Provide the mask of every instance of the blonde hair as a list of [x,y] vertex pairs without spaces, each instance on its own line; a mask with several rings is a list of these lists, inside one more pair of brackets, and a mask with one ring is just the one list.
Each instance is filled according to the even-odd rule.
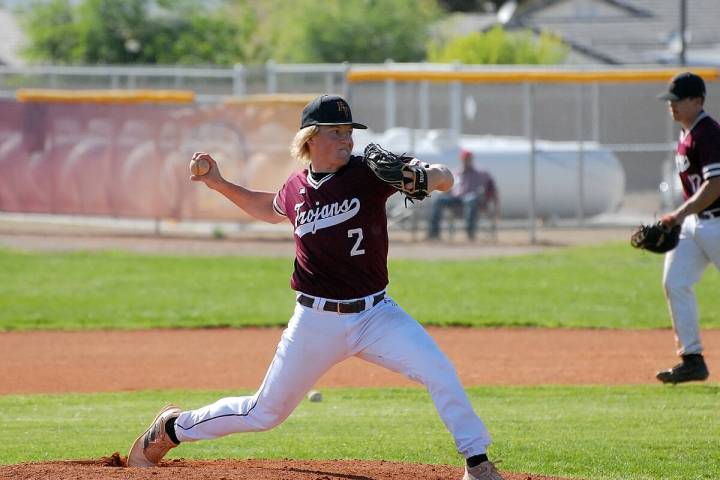
[[306,166],[311,163],[311,159],[309,149],[307,144],[308,140],[318,133],[319,129],[318,125],[311,125],[298,131],[292,141],[290,148],[291,156],[298,161],[301,165]]

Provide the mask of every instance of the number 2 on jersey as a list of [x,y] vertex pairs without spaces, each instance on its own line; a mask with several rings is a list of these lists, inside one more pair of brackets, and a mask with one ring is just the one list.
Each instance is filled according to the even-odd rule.
[[350,256],[361,255],[365,253],[364,249],[360,248],[361,243],[363,239],[363,233],[362,228],[357,228],[353,229],[348,229],[348,238],[352,238],[353,236],[357,235],[357,239],[350,252]]
[[687,176],[692,186],[692,190],[693,194],[698,191],[703,182],[703,180],[701,176],[696,174],[691,174]]

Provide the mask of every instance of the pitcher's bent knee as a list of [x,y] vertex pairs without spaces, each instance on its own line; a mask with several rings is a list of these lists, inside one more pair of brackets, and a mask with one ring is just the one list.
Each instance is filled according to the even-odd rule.
[[689,291],[692,287],[692,282],[680,276],[669,275],[663,279],[663,289],[667,297],[674,293],[683,293]]

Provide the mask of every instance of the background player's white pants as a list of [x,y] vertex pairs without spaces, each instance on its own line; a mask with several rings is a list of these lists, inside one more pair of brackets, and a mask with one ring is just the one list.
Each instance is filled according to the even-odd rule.
[[[466,458],[486,452],[490,437],[486,427],[474,412],[454,368],[429,334],[391,299],[387,298],[374,307],[357,314],[339,314],[296,305],[294,314],[283,334],[275,355],[261,386],[254,396],[225,398],[196,410],[183,412],[176,421],[176,433],[180,442],[214,438],[232,433],[267,430],[276,426],[286,419],[320,377],[335,364],[351,356],[356,356],[398,372],[426,386],[443,422],[453,436],[458,449]],[[365,301],[372,302],[372,295]]]
[[698,282],[707,266],[712,263],[720,270],[720,218],[705,220],[699,219],[694,215],[687,216],[682,226],[680,241],[677,247],[665,256],[663,284],[670,311],[678,349],[678,355],[702,353],[703,349],[700,338],[697,302],[693,289],[694,284]]

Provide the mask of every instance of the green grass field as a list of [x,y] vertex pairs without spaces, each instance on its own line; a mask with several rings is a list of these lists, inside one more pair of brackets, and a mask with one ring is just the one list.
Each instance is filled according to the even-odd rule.
[[[494,436],[492,459],[502,459],[501,470],[589,479],[720,479],[720,385],[599,387],[469,387],[472,401]],[[294,301],[288,285],[293,261],[273,258],[149,256],[117,252],[63,254],[31,253],[0,250],[0,330],[179,327],[285,325]],[[467,261],[391,261],[391,295],[422,323],[439,325],[634,328],[670,327],[660,285],[662,258],[617,245],[573,248],[539,255]],[[462,465],[461,461],[427,394],[419,389],[328,389],[321,404],[304,402],[283,425],[269,432],[232,436],[212,442],[200,442],[174,450],[169,458],[354,458]],[[164,403],[170,400],[190,409],[239,392],[147,391],[94,394],[0,396],[3,427],[0,431],[0,464],[55,459],[97,458],[118,451],[125,455],[131,442]],[[703,328],[720,327],[720,278],[714,269],[708,271],[698,289]]]
[[[607,387],[538,387],[470,388],[469,393],[477,411],[484,417],[494,437],[493,458],[502,460],[501,470],[591,479],[720,479],[720,417],[717,412],[720,390],[717,385],[671,388],[659,386]],[[184,445],[172,452],[168,458],[221,458],[374,459],[463,465],[428,396],[422,389],[326,389],[322,403],[303,402],[285,423],[269,432],[233,435],[217,440]],[[0,396],[0,411],[4,411],[4,428],[0,429],[1,463],[35,460],[97,458],[119,451],[127,455],[127,449],[165,401],[173,401],[190,409],[239,392],[148,391],[129,393],[64,395]]]
[[[281,258],[149,256],[125,253],[25,253],[0,250],[0,330],[44,329],[82,329],[231,326],[281,326],[287,322],[294,300],[288,284],[293,261]],[[424,261],[396,260],[390,262],[390,294],[418,320],[427,325],[574,327],[593,328],[668,328],[670,323],[660,284],[662,261],[660,256],[634,251],[625,244],[576,248],[550,253],[517,257],[455,261]],[[715,269],[709,269],[698,288],[703,327],[720,327],[720,277]]]

